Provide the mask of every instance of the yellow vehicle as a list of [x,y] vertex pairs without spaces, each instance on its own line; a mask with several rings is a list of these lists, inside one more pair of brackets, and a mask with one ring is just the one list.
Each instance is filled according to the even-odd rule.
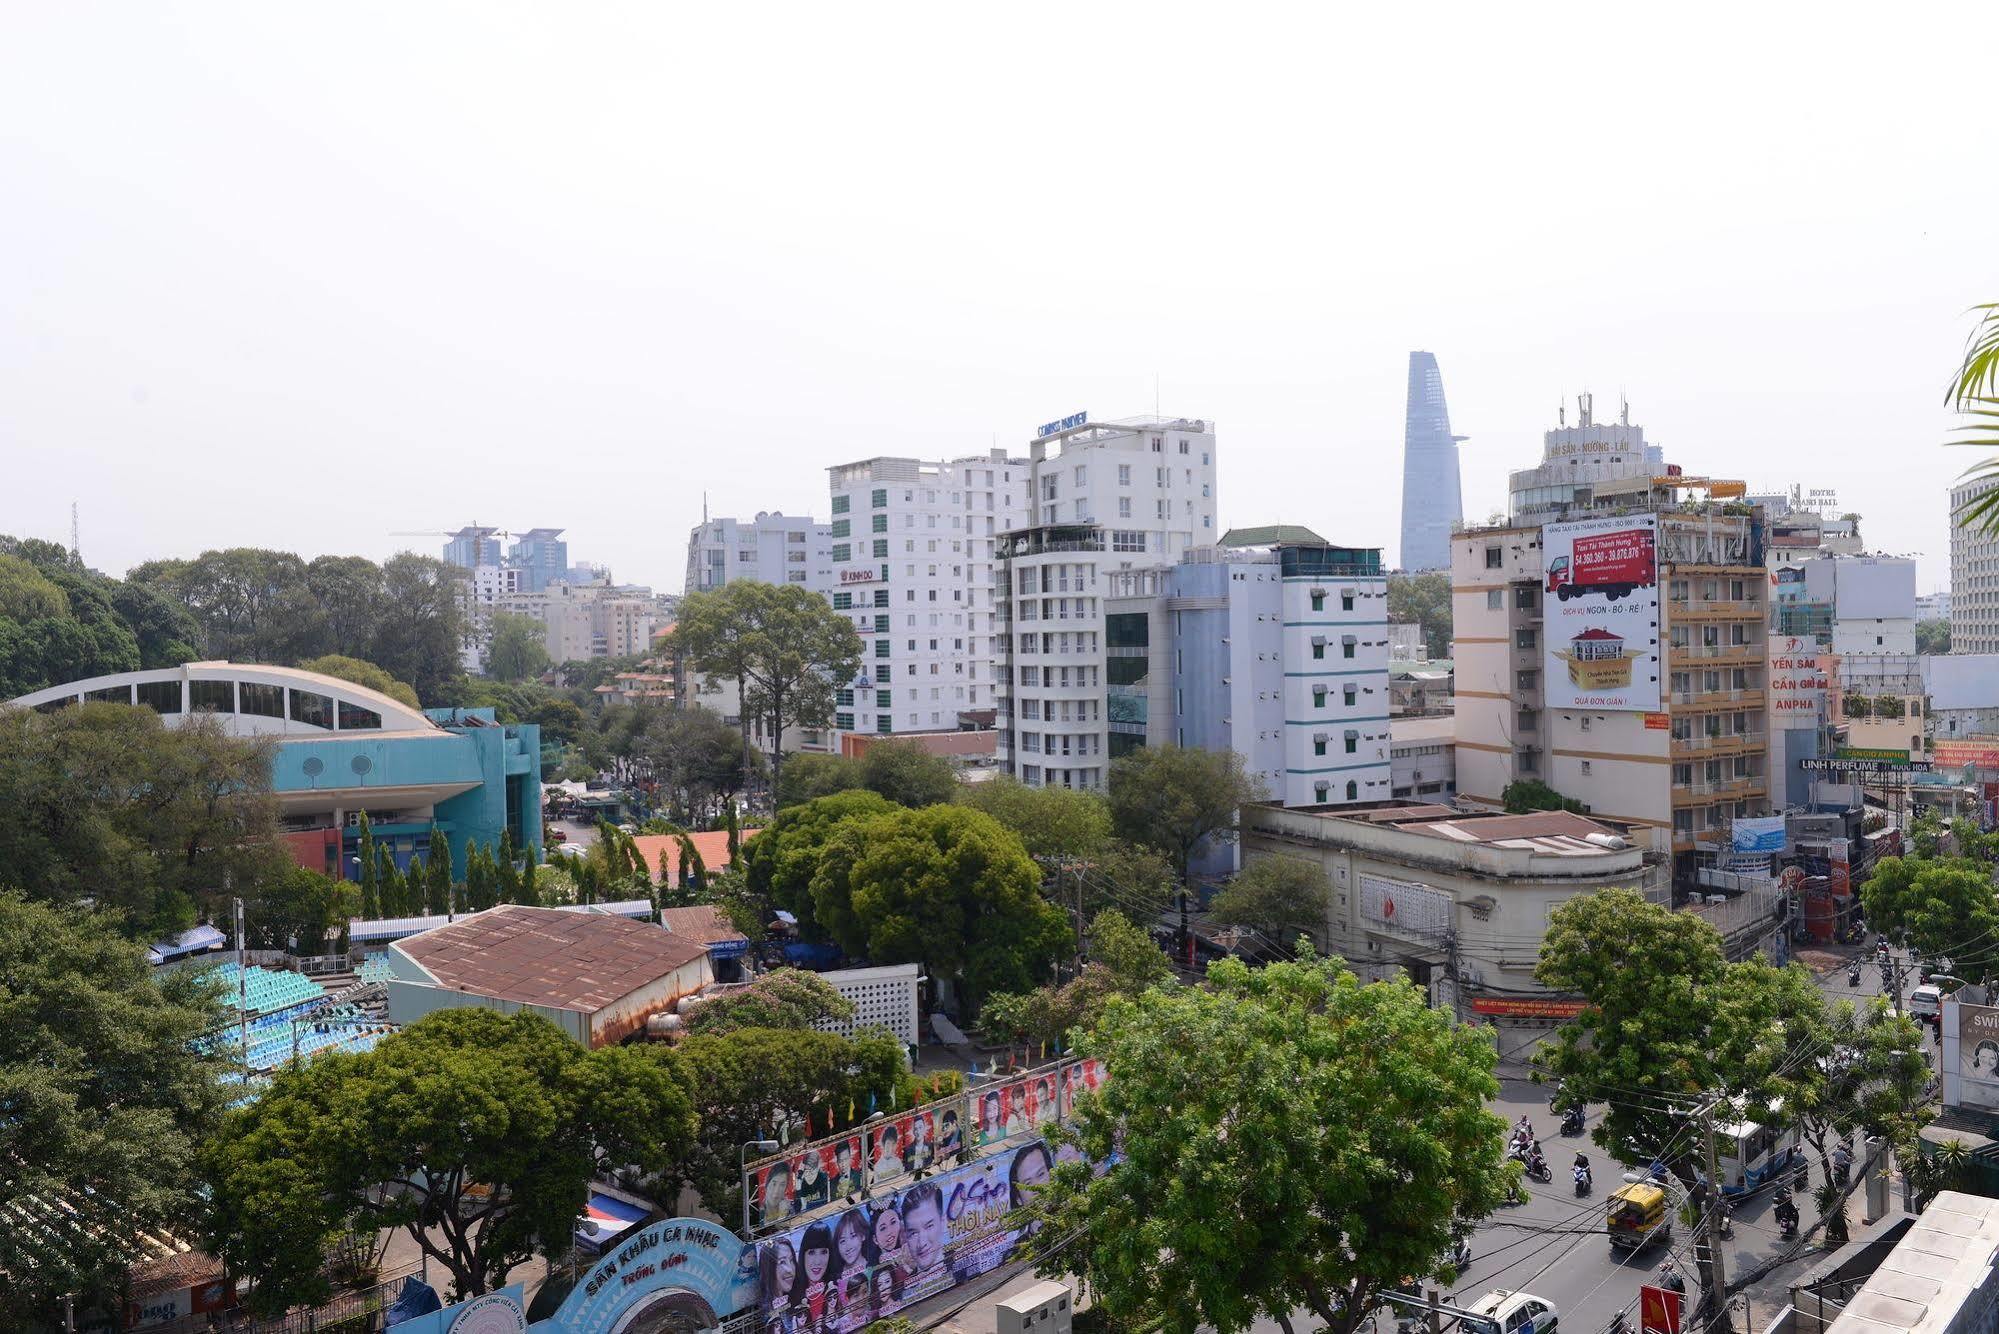
[[1670,1241],[1671,1221],[1668,1196],[1664,1188],[1653,1182],[1634,1182],[1623,1186],[1609,1197],[1606,1227],[1612,1249],[1635,1251],[1655,1240]]

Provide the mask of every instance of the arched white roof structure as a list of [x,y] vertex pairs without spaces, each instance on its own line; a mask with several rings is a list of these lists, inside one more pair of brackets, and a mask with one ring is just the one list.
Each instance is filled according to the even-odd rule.
[[374,690],[323,674],[283,667],[198,661],[173,668],[113,674],[47,688],[13,699],[8,706],[51,710],[85,702],[112,702],[151,707],[169,726],[195,715],[214,715],[235,735],[320,736],[347,734],[378,736],[414,733],[443,734],[422,712]]

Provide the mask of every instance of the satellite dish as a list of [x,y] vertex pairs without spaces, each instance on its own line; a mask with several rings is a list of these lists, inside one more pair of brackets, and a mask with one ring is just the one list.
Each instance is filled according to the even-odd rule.
[[305,759],[301,767],[305,775],[311,779],[315,779],[323,774],[325,767],[324,762],[319,756],[312,756]]
[[350,767],[357,776],[364,776],[372,769],[372,762],[370,758],[364,755],[356,755],[351,760]]

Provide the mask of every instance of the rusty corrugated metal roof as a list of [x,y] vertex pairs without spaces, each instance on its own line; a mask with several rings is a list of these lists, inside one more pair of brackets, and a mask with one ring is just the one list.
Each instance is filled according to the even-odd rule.
[[508,1001],[594,1014],[706,954],[705,944],[647,923],[606,915],[504,905],[399,942],[394,946],[434,976],[443,988]]
[[723,941],[747,941],[747,937],[737,929],[722,910],[713,905],[699,905],[688,907],[663,909],[660,913],[662,924],[668,931],[704,946]]

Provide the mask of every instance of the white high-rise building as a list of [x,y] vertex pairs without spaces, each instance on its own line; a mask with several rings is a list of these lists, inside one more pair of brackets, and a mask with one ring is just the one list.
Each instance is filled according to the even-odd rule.
[[758,512],[754,519],[710,518],[690,531],[684,592],[712,591],[739,579],[798,584],[820,593],[832,583],[830,525],[816,522],[809,516],[788,516],[780,512]]
[[999,539],[995,599],[994,668],[999,699],[997,759],[1002,767],[1025,783],[1093,789],[1104,786],[1111,756],[1109,720],[1102,706],[1107,678],[1103,574],[1109,571],[1175,563],[1190,549],[1217,541],[1214,423],[1203,420],[1160,417],[1078,424],[1046,431],[1029,445],[1025,525]]
[[835,731],[886,734],[957,731],[965,724],[959,715],[993,709],[993,578],[997,536],[1020,523],[1025,507],[1027,462],[996,450],[987,455],[932,462],[903,457],[877,457],[828,469],[831,510],[828,594],[835,610],[851,616],[864,645],[861,670],[836,691]]
[[1949,605],[1952,653],[1999,653],[1999,540],[1957,524],[1956,516],[1969,504],[1999,483],[1976,481],[1954,487],[1950,494],[1951,534],[1950,538],[1951,582]]

